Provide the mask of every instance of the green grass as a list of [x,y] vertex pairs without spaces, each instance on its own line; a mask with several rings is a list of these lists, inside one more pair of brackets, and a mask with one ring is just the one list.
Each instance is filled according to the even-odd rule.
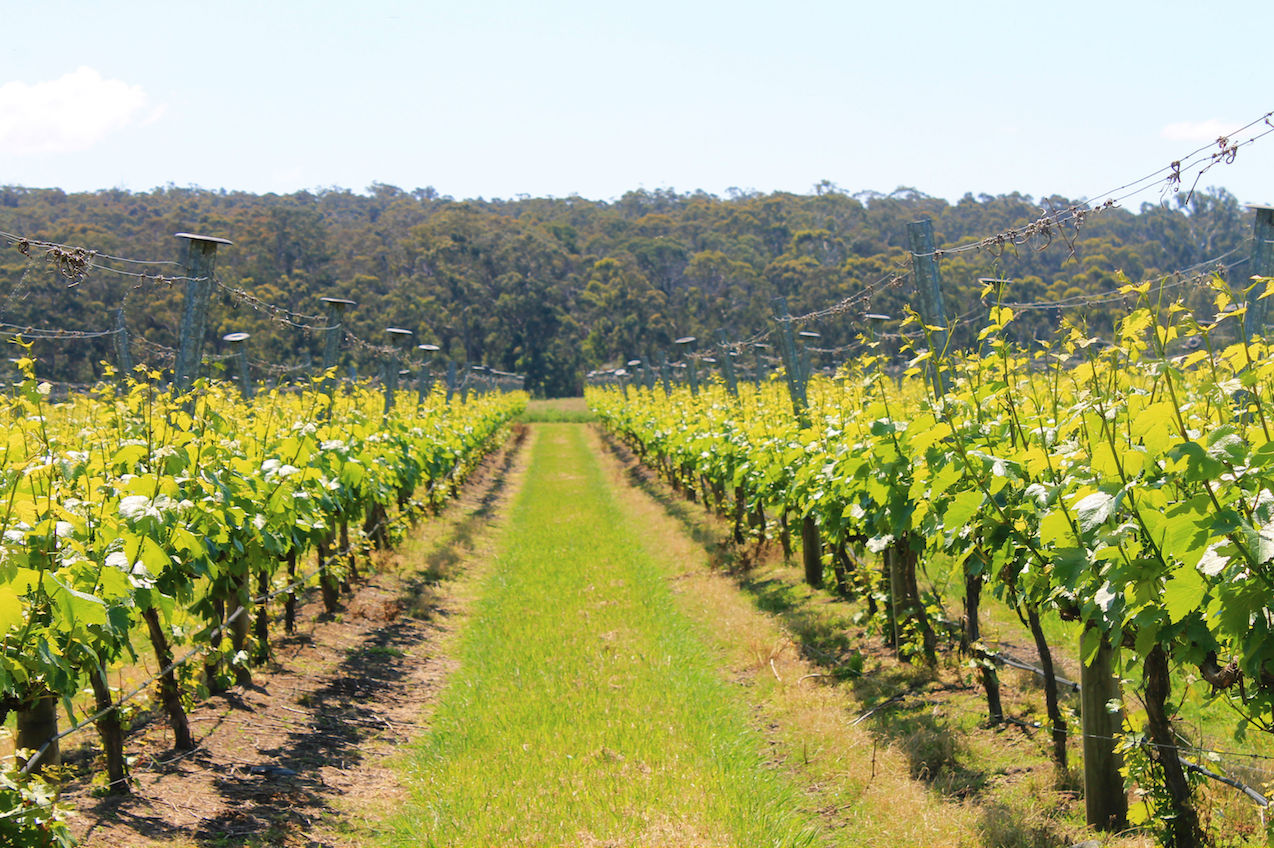
[[524,485],[500,538],[498,559],[457,647],[460,663],[430,721],[431,729],[402,762],[410,796],[380,835],[384,844],[706,844],[793,845],[813,838],[811,824],[794,813],[797,798],[776,769],[765,764],[760,737],[749,729],[749,711],[720,675],[708,635],[680,611],[666,578],[674,565],[658,558],[617,504],[579,426],[547,425],[538,428]]
[[596,416],[587,406],[582,397],[573,397],[542,400],[532,400],[520,416],[519,420],[528,423],[588,423],[596,420]]

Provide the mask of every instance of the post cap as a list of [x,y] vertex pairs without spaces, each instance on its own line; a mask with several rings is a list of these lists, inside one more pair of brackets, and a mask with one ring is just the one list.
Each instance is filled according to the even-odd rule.
[[1245,204],[1246,208],[1253,211],[1274,211],[1274,205],[1260,204],[1251,203],[1249,204]]
[[421,344],[416,347],[421,350],[429,352],[436,352],[440,350],[440,348],[438,345],[430,344]]
[[392,335],[407,336],[414,335],[413,331],[407,329],[395,327],[385,327],[385,332]]
[[354,301],[348,299],[333,297],[328,297],[324,296],[319,298],[322,302],[341,307],[355,305]]
[[245,341],[250,338],[250,334],[246,332],[235,332],[223,335],[223,341],[234,344]]
[[643,362],[639,359],[631,359],[626,364],[627,366],[632,367],[640,366]]
[[173,237],[190,239],[192,241],[198,241],[217,244],[233,245],[232,241],[223,238],[187,233],[176,233]]

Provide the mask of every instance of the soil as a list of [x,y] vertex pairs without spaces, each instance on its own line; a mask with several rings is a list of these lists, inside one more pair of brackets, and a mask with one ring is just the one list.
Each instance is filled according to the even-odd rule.
[[252,670],[253,681],[202,701],[188,713],[199,746],[191,752],[173,751],[171,734],[160,715],[135,720],[126,749],[135,758],[131,795],[99,797],[89,781],[96,752],[90,747],[71,754],[68,761],[82,763],[82,775],[70,781],[61,798],[72,810],[73,831],[84,846],[272,845],[332,848],[348,844],[355,820],[384,809],[401,791],[387,761],[396,748],[425,729],[429,709],[451,669],[445,644],[464,614],[463,590],[454,578],[480,567],[491,523],[508,491],[524,433],[520,428],[511,443],[480,466],[441,516],[420,524],[413,544],[377,563],[377,570],[344,597],[342,611],[324,620],[317,595],[297,608],[297,632],[273,641],[274,662]]

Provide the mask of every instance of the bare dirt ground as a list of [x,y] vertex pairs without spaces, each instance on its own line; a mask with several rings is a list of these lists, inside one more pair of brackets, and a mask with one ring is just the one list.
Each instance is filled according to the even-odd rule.
[[382,807],[400,791],[386,762],[397,746],[423,731],[429,708],[452,668],[444,646],[463,614],[463,592],[453,578],[481,568],[492,526],[511,490],[521,452],[521,430],[504,450],[486,460],[440,517],[423,522],[408,543],[343,599],[344,609],[331,620],[320,621],[321,602],[313,598],[297,610],[298,632],[274,642],[274,663],[253,671],[253,682],[200,702],[189,713],[199,747],[191,752],[174,752],[168,727],[158,715],[139,721],[128,741],[128,752],[135,756],[133,793],[122,797],[96,797],[88,783],[92,749],[70,757],[83,763],[83,774],[69,784],[62,800],[75,810],[72,828],[85,846],[336,846],[350,844],[346,834],[360,817]]

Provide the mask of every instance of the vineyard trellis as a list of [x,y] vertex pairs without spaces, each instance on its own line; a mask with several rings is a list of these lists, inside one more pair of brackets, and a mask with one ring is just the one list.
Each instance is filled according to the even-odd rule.
[[[386,380],[383,403],[373,403],[371,387],[334,383],[335,361],[326,364],[318,379],[253,396],[242,348],[232,353],[242,366],[238,399],[225,386],[196,380],[204,325],[199,313],[213,284],[283,324],[355,344],[392,364],[395,379],[402,357],[395,348],[368,343],[340,326],[284,310],[216,280],[210,261],[186,266],[200,272],[170,277],[111,269],[99,260],[151,264],[4,234],[26,256],[39,249],[74,289],[91,270],[104,268],[162,284],[187,283],[189,307],[178,350],[127,334],[120,311],[114,329],[86,331],[5,325],[22,347],[14,393],[0,407],[9,427],[0,462],[4,507],[0,569],[0,714],[17,713],[17,760],[0,775],[0,832],[16,840],[65,843],[68,834],[52,795],[37,775],[60,760],[59,741],[94,726],[106,753],[108,786],[113,793],[129,791],[122,708],[152,688],[180,750],[195,746],[183,707],[185,668],[202,657],[204,686],[215,692],[228,672],[243,683],[250,665],[269,656],[272,601],[284,595],[283,622],[292,630],[298,588],[317,586],[329,615],[337,609],[342,589],[359,576],[357,560],[454,493],[457,481],[487,451],[526,396],[484,393],[494,387],[517,388],[518,375],[469,371],[446,394],[424,390],[394,407],[394,380]],[[51,406],[52,384],[37,379],[28,338],[70,342],[106,337],[121,341],[120,379]],[[156,673],[126,694],[111,689],[105,671],[148,643],[158,664]],[[64,731],[56,727],[59,701],[69,713],[85,681],[94,694],[91,708]],[[126,362],[131,346],[173,364],[171,387],[159,370]],[[297,376],[309,368],[255,362],[266,374]],[[312,553],[316,565],[298,577],[297,562]],[[227,243],[182,234],[193,245]],[[172,649],[185,641],[193,646],[178,658]],[[483,394],[468,397],[475,376]]]
[[[1169,722],[1170,663],[1190,664],[1258,728],[1273,729],[1274,679],[1265,654],[1240,631],[1274,627],[1266,600],[1274,549],[1265,532],[1274,523],[1268,401],[1274,390],[1268,351],[1256,334],[1264,308],[1259,285],[1234,292],[1197,267],[1102,295],[1110,302],[1135,301],[1113,344],[1072,327],[1041,350],[1021,351],[1004,334],[1020,313],[1103,301],[1009,303],[997,280],[987,283],[984,308],[948,324],[939,308],[938,259],[951,254],[1068,244],[1087,218],[1155,186],[1175,192],[1272,131],[1271,112],[1241,130],[1091,204],[1047,213],[1034,222],[947,248],[913,240],[910,261],[827,307],[793,317],[778,303],[775,325],[716,345],[729,391],[701,384],[692,365],[709,357],[687,350],[688,393],[672,387],[673,364],[646,351],[645,386],[628,386],[626,368],[610,370],[621,390],[592,393],[602,416],[681,487],[713,498],[743,536],[749,514],[766,530],[765,508],[801,517],[807,579],[876,600],[895,648],[932,660],[937,645],[914,574],[918,555],[941,551],[959,564],[976,622],[977,592],[987,583],[1031,620],[1043,609],[1083,621],[1084,693],[1120,692],[1114,670],[1099,667],[1131,655],[1141,663],[1147,716],[1141,732],[1100,732],[1087,724],[1079,736],[1111,754],[1095,799],[1113,802],[1119,755],[1148,753],[1169,841],[1189,846],[1199,835],[1183,770],[1223,780],[1268,807],[1259,791],[1186,758]],[[110,263],[154,267],[181,263],[135,260],[0,232],[22,255],[47,262],[72,290],[96,270],[159,286],[217,291],[286,327],[336,338],[384,363],[386,402],[377,414],[364,389],[332,392],[333,362],[326,361],[318,379],[328,391],[272,392],[251,403],[207,384],[188,395],[203,335],[193,315],[177,349],[132,336],[131,345],[173,361],[177,392],[167,392],[150,375],[69,403],[77,432],[48,419],[47,391],[24,356],[19,389],[5,411],[15,423],[0,470],[8,497],[0,588],[0,621],[6,625],[0,680],[5,706],[44,711],[88,678],[99,709],[27,754],[21,772],[34,772],[63,735],[106,723],[119,707],[100,670],[132,649],[128,627],[143,619],[158,660],[161,697],[181,747],[193,741],[182,730],[174,672],[196,656],[210,656],[213,679],[249,645],[244,612],[298,588],[295,557],[313,548],[325,603],[332,600],[359,544],[347,540],[349,520],[364,519],[361,537],[382,539],[391,506],[410,507],[414,490],[450,480],[490,439],[518,403],[494,396],[452,406],[476,379],[515,376],[449,364],[448,388],[392,411],[401,348],[360,339],[332,318],[282,308],[187,264],[184,274],[126,270]],[[797,343],[795,327],[870,310],[874,296],[910,279],[922,282],[921,309],[886,334],[887,315],[864,314],[861,357],[832,382],[814,377],[806,354],[850,352]],[[37,784],[4,783],[0,831],[14,821],[55,830]],[[732,365],[746,351],[783,366],[789,396],[737,384]],[[180,610],[205,620],[204,644],[174,661],[161,618]],[[1216,315],[1200,318],[1161,300],[1168,290],[1202,281],[1216,288]],[[126,337],[122,319],[109,331],[19,327],[28,338],[68,341]],[[1259,210],[1249,271],[1268,278],[1270,210]],[[977,354],[951,350],[945,334],[969,318],[983,319]],[[1116,828],[1126,815],[1117,802],[1088,812],[1094,825]],[[881,346],[888,339],[909,356],[903,374],[889,370]],[[1052,706],[1049,721],[1064,762],[1066,728]],[[411,422],[424,410],[440,424],[434,440]],[[1165,527],[1153,511],[1171,514],[1186,530]],[[994,678],[983,674],[992,718]],[[990,658],[974,633],[968,650]],[[24,652],[37,629],[42,650]],[[272,588],[281,561],[289,575]],[[866,554],[884,555],[874,571]]]
[[[1140,302],[1119,327],[1119,344],[1097,343],[1073,327],[1041,351],[1022,351],[1003,337],[1014,310],[992,301],[983,352],[960,354],[937,342],[935,327],[913,312],[908,369],[897,385],[877,354],[847,364],[835,382],[796,387],[803,375],[790,349],[783,356],[793,414],[777,415],[777,387],[761,384],[735,397],[723,388],[594,392],[593,403],[606,422],[683,490],[711,495],[743,534],[746,515],[776,510],[785,533],[788,514],[816,521],[821,538],[803,532],[808,582],[819,586],[826,570],[840,591],[868,595],[896,647],[933,662],[935,641],[915,579],[916,557],[941,552],[961,563],[967,585],[966,622],[976,621],[978,588],[986,582],[1031,621],[1047,678],[1054,677],[1036,618],[1044,611],[1084,622],[1082,694],[1090,825],[1119,829],[1125,822],[1123,758],[1144,749],[1157,772],[1171,844],[1198,844],[1201,837],[1186,775],[1207,770],[1184,756],[1168,716],[1169,662],[1189,665],[1257,729],[1274,730],[1274,660],[1262,634],[1274,626],[1269,597],[1274,546],[1261,541],[1273,501],[1267,408],[1274,372],[1264,344],[1241,329],[1244,295],[1214,279],[1217,314],[1203,323],[1172,303],[1152,301],[1150,284],[1126,286],[1122,295]],[[1119,682],[1130,656],[1144,667],[1145,724],[1132,731],[1104,705],[1122,700]],[[1064,765],[1067,729],[1056,703],[1056,678],[1045,685],[1059,764]],[[982,664],[991,720],[1001,719],[990,661]],[[1261,792],[1231,777],[1226,782],[1268,807]],[[975,656],[990,660],[975,632],[965,637]],[[871,553],[884,555],[882,571],[863,565]]]
[[[1068,729],[1058,703],[1058,681],[1038,617],[1045,612],[1083,623],[1081,710],[1088,823],[1112,831],[1127,826],[1124,770],[1151,787],[1163,841],[1180,847],[1204,844],[1189,775],[1225,782],[1266,809],[1270,802],[1256,787],[1203,765],[1196,757],[1222,753],[1179,740],[1169,708],[1173,666],[1191,668],[1252,727],[1274,733],[1274,576],[1266,527],[1274,527],[1269,398],[1274,396],[1274,368],[1263,340],[1266,287],[1274,275],[1274,209],[1257,207],[1249,256],[1233,260],[1235,250],[1159,278],[1064,302],[1008,303],[1006,280],[983,279],[983,308],[947,321],[936,262],[946,254],[1034,243],[1046,250],[1061,223],[1077,229],[1084,219],[1074,208],[1026,227],[949,248],[935,248],[926,221],[910,226],[911,269],[900,267],[830,308],[795,317],[777,300],[774,327],[719,346],[720,385],[656,389],[640,359],[591,376],[590,402],[605,423],[678,489],[731,517],[737,542],[756,524],[765,538],[767,509],[778,514],[776,531],[789,551],[789,515],[801,519],[806,583],[864,598],[894,648],[934,663],[936,638],[916,578],[917,558],[938,553],[955,558],[966,590],[963,647],[979,664],[991,722],[1004,721],[994,654],[982,645],[976,622],[984,584],[1008,601],[1033,633],[1040,656],[1055,759],[1065,768]],[[1065,323],[1059,337],[1022,349],[1005,332],[1021,313],[1099,302],[1127,306],[1112,343]],[[1116,191],[1121,199],[1156,183],[1174,192],[1186,171],[1234,161],[1239,145],[1225,137],[1171,167]],[[829,349],[798,346],[792,329],[803,322],[858,312],[863,331],[855,344]],[[912,277],[917,300],[892,335],[880,331],[894,317],[870,313],[872,294]],[[806,352],[857,354],[829,381],[812,380]],[[1122,677],[1141,671],[1143,714],[1134,727],[1122,709]],[[764,378],[765,340],[774,338],[781,355],[786,399]],[[1195,315],[1171,296],[1185,287],[1213,293],[1213,315]],[[978,332],[973,350],[956,350],[949,341],[951,329],[972,319]],[[741,392],[735,372],[745,352],[756,351],[757,383]],[[886,336],[897,342],[904,365],[895,369],[881,347]],[[1245,264],[1252,281],[1231,285],[1221,274]],[[1244,145],[1272,132],[1269,113],[1243,130],[1261,126]],[[648,379],[628,382],[634,367],[643,367]],[[1085,213],[1113,207],[1113,197]]]

